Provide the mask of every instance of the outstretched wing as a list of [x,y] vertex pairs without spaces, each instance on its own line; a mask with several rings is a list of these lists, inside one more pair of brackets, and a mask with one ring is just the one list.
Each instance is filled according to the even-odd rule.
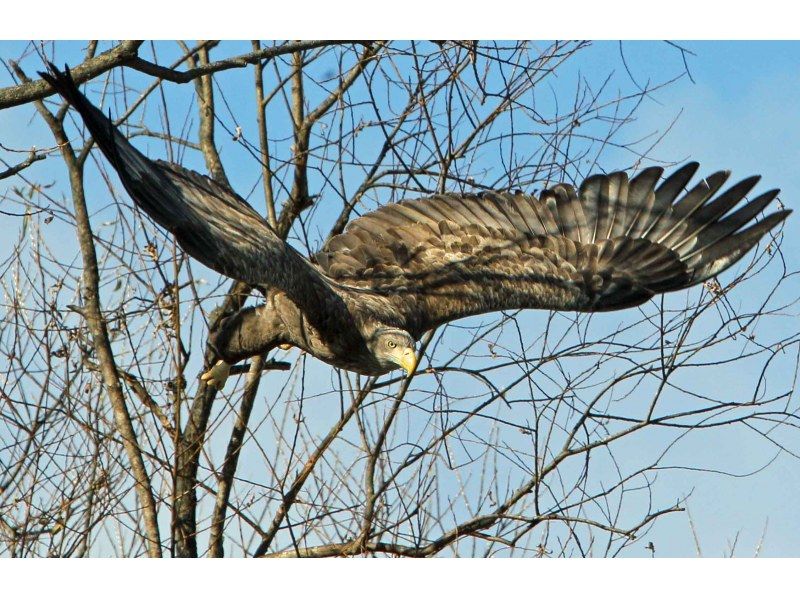
[[776,212],[753,224],[753,220],[779,192],[770,190],[733,211],[760,178],[751,177],[716,195],[730,173],[717,172],[682,194],[699,165],[690,162],[657,185],[664,169],[648,168],[630,180],[623,172],[588,177],[577,192],[571,185],[558,184],[537,197],[520,194],[441,195],[387,205],[352,222],[343,234],[333,237],[314,258],[323,272],[340,283],[385,295],[393,309],[390,317],[417,335],[433,327],[461,317],[503,309],[528,308],[587,311],[615,310],[640,304],[656,294],[685,288],[713,277],[740,259],[764,234],[789,216],[789,209]]
[[323,276],[273,232],[266,221],[240,197],[226,186],[175,164],[150,160],[137,150],[101,111],[89,102],[76,86],[68,70],[62,73],[50,64],[51,73],[40,73],[80,114],[96,143],[118,173],[123,184],[135,203],[160,225],[175,236],[183,249],[190,255],[207,266],[233,279],[283,290],[299,306],[310,313],[324,316],[327,305],[339,300]]

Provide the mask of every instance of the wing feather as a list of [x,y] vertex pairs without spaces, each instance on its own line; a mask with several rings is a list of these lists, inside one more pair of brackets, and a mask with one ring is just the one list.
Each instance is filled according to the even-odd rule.
[[[648,237],[666,214],[670,213],[670,207],[694,175],[699,166],[698,162],[690,162],[680,168],[665,179],[658,188],[653,191],[652,200],[649,196],[646,201],[649,206],[639,219],[636,227],[629,234],[634,237]],[[663,169],[658,168],[653,186],[662,173]],[[649,179],[651,175],[646,175],[647,169],[639,176],[647,176]]]
[[511,207],[515,209],[520,216],[525,222],[527,227],[527,231],[521,228],[519,230],[538,235],[547,235],[547,230],[536,208],[537,202],[530,201],[528,197],[520,194],[514,196],[510,203]]
[[610,228],[606,235],[610,238],[614,238],[622,236],[627,228],[627,223],[631,211],[628,205],[629,184],[627,175],[623,172],[619,172],[609,175],[610,221]]

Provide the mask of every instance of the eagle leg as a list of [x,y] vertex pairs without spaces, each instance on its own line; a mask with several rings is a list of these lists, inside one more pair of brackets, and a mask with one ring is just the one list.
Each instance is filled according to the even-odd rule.
[[213,367],[201,375],[201,380],[205,381],[207,385],[218,390],[223,388],[230,373],[231,365],[220,359]]

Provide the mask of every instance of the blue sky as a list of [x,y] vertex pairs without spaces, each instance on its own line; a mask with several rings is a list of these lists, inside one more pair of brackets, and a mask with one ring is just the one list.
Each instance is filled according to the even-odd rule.
[[[736,180],[757,172],[763,175],[762,189],[780,186],[782,200],[789,208],[800,206],[800,172],[795,165],[800,157],[800,118],[796,108],[800,103],[800,44],[781,42],[748,43],[726,42],[688,42],[683,45],[697,55],[687,57],[694,82],[685,77],[644,103],[625,135],[631,140],[665,130],[666,124],[678,120],[650,157],[670,162],[699,160],[704,174],[721,168],[731,169]],[[736,555],[752,555],[766,524],[767,532],[760,554],[772,556],[800,555],[800,517],[796,508],[796,497],[800,495],[800,470],[797,460],[783,453],[765,470],[746,478],[666,469],[659,473],[658,499],[663,503],[690,495],[688,503],[704,556],[719,556],[728,551],[728,545],[739,533]],[[670,454],[670,462],[686,464],[690,462],[740,475],[758,469],[773,458],[777,451],[761,438],[741,430],[722,430],[682,441]],[[681,70],[674,50],[656,42],[627,42],[622,46],[633,80],[642,85],[651,73],[677,73]],[[0,112],[0,143],[17,147],[52,144],[47,133],[27,108]],[[681,556],[695,554],[694,541],[685,515],[670,515],[657,523],[648,538],[655,543],[658,556]],[[579,72],[588,77],[602,77],[612,63],[621,82],[627,78],[621,71],[619,44],[602,42],[577,59],[560,83],[570,87],[569,77]],[[254,186],[253,162],[233,159],[237,150],[224,133],[217,134],[235,187],[242,193]],[[744,367],[738,371],[726,369],[721,383],[733,392],[751,382],[757,371]],[[787,223],[784,248],[787,259],[794,259],[800,249],[800,224],[796,215]],[[237,91],[235,73],[219,77],[234,111],[250,99]],[[648,449],[633,440],[621,443],[617,457],[636,462]],[[165,86],[172,110],[181,115],[194,109],[178,91]],[[312,364],[315,388],[321,392],[334,381],[329,369]],[[606,156],[601,166],[609,170],[630,165],[631,156],[613,152]],[[786,383],[793,374],[788,359],[769,373],[774,384]],[[45,176],[60,176],[49,160],[36,165],[30,172]],[[721,384],[704,373],[685,382],[700,387]],[[4,58],[18,55],[20,43],[0,45]],[[452,394],[468,394],[467,382],[455,380]],[[533,329],[540,324],[542,315],[529,314],[524,321]],[[632,556],[649,556],[641,544],[626,553]],[[0,257],[5,256],[10,238],[0,240]],[[162,151],[163,145],[150,142],[150,153]],[[787,320],[784,326],[798,328],[797,317]],[[59,54],[62,62],[78,55],[74,52]],[[258,461],[243,462],[243,468],[258,468]],[[784,331],[767,329],[758,333],[770,336]],[[1,73],[0,84],[9,85],[7,73]],[[172,50],[158,46],[161,59]],[[202,170],[202,162],[195,157],[190,164]],[[275,375],[275,389],[286,381]],[[316,400],[313,407],[323,410],[322,400]],[[95,221],[102,221],[102,214],[95,214]],[[327,408],[338,411],[338,403]],[[736,297],[745,304],[747,297]]]
[[[667,160],[698,160],[705,172],[723,168],[732,170],[734,180],[757,172],[762,174],[764,189],[780,186],[782,202],[797,210],[800,194],[800,142],[800,42],[686,42],[685,46],[697,54],[687,58],[695,83],[684,80],[658,94],[658,101],[645,104],[634,127],[643,133],[656,129],[663,130],[665,123],[680,115],[674,127],[653,153],[654,157]],[[680,476],[680,484],[693,494],[688,502],[705,556],[719,556],[740,529],[737,554],[752,554],[768,517],[767,532],[761,555],[800,555],[800,517],[792,499],[800,493],[800,467],[795,459],[784,455],[762,473],[743,479],[720,476]],[[691,535],[685,518],[664,519],[654,530],[652,538],[662,555],[684,555],[693,551]],[[742,471],[754,465],[769,452],[754,439],[742,436],[731,442],[701,446],[689,445],[686,450],[712,454],[720,450],[730,456],[730,463],[742,462]],[[636,51],[639,44],[627,42],[624,46],[634,77],[658,69],[657,54]],[[787,221],[784,249],[787,260],[796,260],[800,246],[800,223],[795,215]],[[772,374],[789,378],[794,374],[788,369]],[[786,322],[790,326],[798,327],[797,319]]]

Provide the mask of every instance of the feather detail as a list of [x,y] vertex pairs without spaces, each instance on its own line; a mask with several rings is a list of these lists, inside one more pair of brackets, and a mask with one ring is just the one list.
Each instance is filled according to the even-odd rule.
[[[699,165],[689,162],[658,183],[664,169],[649,167],[630,179],[622,172],[587,177],[577,192],[570,184],[557,184],[536,196],[495,192],[473,195],[448,194],[390,204],[351,223],[343,234],[331,238],[315,259],[324,273],[356,291],[360,289],[385,294],[414,334],[459,317],[501,309],[530,308],[594,311],[621,309],[642,303],[657,293],[673,291],[697,284],[718,274],[741,258],[761,237],[787,217],[790,211],[778,211],[756,224],[750,224],[779,193],[772,190],[737,208],[759,179],[750,177],[716,195],[731,173],[718,171],[684,192]],[[376,274],[376,264],[391,268],[396,277]],[[392,244],[384,242],[390,225]]]

